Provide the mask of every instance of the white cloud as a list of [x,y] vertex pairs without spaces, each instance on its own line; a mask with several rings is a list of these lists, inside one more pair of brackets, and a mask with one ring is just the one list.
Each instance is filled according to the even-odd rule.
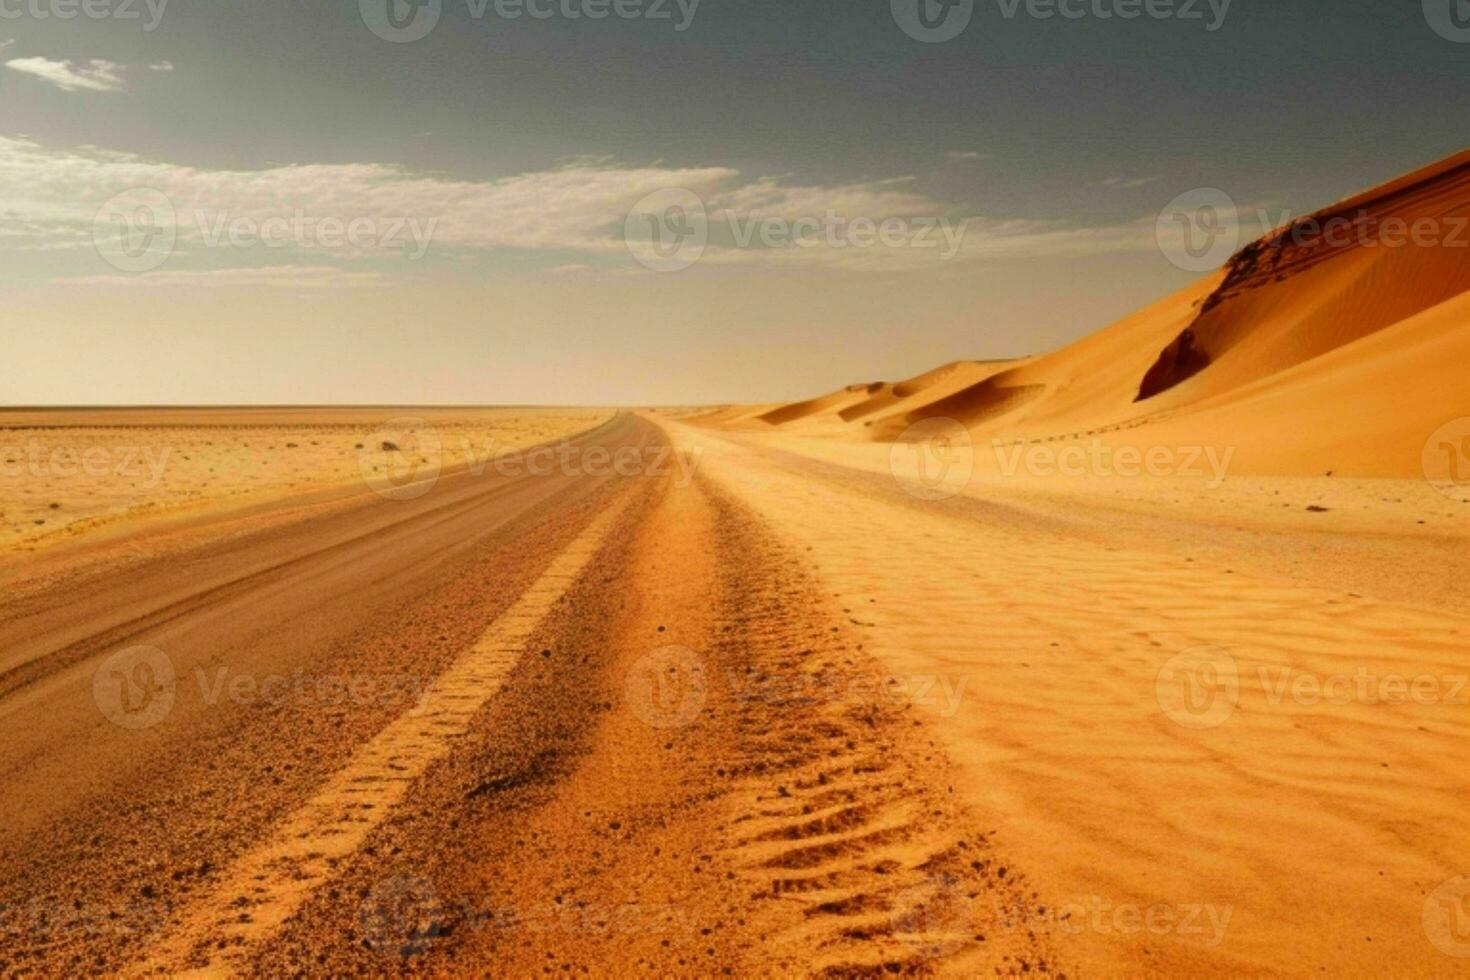
[[166,60],[147,65],[149,71],[158,72],[170,73],[174,71],[175,67],[171,61]]
[[[12,231],[0,244],[11,249],[47,250],[90,244],[99,207],[125,191],[148,187],[165,195],[173,212],[154,219],[176,229],[179,252],[198,253],[209,247],[210,264],[260,262],[264,247],[230,247],[228,229],[237,221],[258,229],[267,222],[371,222],[372,243],[351,245],[341,235],[293,237],[273,252],[282,259],[329,256],[338,261],[403,255],[402,242],[428,228],[428,251],[466,256],[504,249],[547,254],[563,266],[589,265],[586,275],[633,264],[623,240],[625,222],[633,205],[654,191],[676,188],[694,193],[704,204],[712,231],[704,261],[897,270],[934,267],[942,256],[963,260],[1136,251],[1154,247],[1154,217],[1103,228],[1080,228],[1056,222],[966,216],[918,191],[908,177],[842,185],[788,184],[778,177],[744,179],[731,167],[620,166],[605,158],[575,158],[556,168],[491,180],[458,180],[381,164],[292,165],[256,170],[204,170],[99,148],[55,149],[28,139],[0,138],[0,223]],[[813,247],[763,247],[763,239],[731,236],[734,228],[749,229],[753,221],[827,220],[833,214],[838,225],[899,219],[914,228],[943,221],[951,231],[964,226],[961,239],[945,239],[941,228],[932,229],[925,242],[876,247],[834,246],[825,238]]]
[[976,161],[992,159],[994,154],[982,153],[975,151],[951,151],[946,155],[949,159],[957,161]]
[[123,83],[121,75],[123,65],[100,59],[94,59],[81,65],[70,61],[55,61],[42,57],[11,59],[5,63],[7,68],[37,77],[65,91],[83,91],[111,92],[121,90]]
[[1093,184],[1090,186],[1115,189],[1132,189],[1149,185],[1162,178],[1156,176],[1138,178],[1112,177]]

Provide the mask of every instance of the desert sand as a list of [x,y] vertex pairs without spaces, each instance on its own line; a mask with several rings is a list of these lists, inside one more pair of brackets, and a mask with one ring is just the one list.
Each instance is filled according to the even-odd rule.
[[[0,970],[19,973],[780,975],[1463,975],[1470,952],[1470,776],[1461,760],[1470,728],[1470,395],[1461,381],[1470,335],[1466,255],[1445,244],[1323,244],[1301,229],[1272,232],[1215,275],[1062,350],[1009,361],[963,359],[900,382],[865,382],[792,403],[630,411],[484,409],[5,412],[6,436],[101,453],[90,473],[6,472],[0,604],[0,776],[8,787],[0,836]],[[1315,215],[1447,220],[1470,214],[1470,154],[1462,154]],[[170,450],[158,478],[100,465],[139,445]],[[494,465],[541,449],[556,465]]]
[[[136,518],[245,506],[307,490],[361,482],[363,470],[387,475],[432,463],[449,470],[575,433],[611,416],[609,412],[490,409],[394,408],[316,408],[270,409],[0,409],[0,546],[54,543],[100,526]],[[414,457],[417,430],[433,436]]]

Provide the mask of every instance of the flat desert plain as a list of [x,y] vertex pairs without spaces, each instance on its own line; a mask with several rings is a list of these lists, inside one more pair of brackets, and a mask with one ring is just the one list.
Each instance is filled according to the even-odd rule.
[[[13,973],[563,975],[1463,975],[1470,965],[1470,484],[1470,262],[1443,244],[1335,244],[1297,224],[1249,245],[1220,273],[1065,349],[1014,361],[960,361],[899,382],[864,382],[800,402],[671,410],[113,410],[5,413],[2,443],[101,448],[94,471],[7,472],[0,604],[1,968]],[[1406,221],[1470,213],[1470,155],[1463,154],[1324,211]],[[166,451],[157,477],[100,466],[132,443]]]

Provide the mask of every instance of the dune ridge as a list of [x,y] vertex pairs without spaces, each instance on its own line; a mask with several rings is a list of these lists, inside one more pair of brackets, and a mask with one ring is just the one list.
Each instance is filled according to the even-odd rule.
[[1062,443],[1096,439],[1118,446],[1202,444],[1233,447],[1240,471],[1290,475],[1419,476],[1424,441],[1446,421],[1470,415],[1470,398],[1458,378],[1468,353],[1466,293],[1470,290],[1470,149],[1277,228],[1239,251],[1221,270],[1122,320],[1053,352],[1012,361],[956,361],[897,384],[855,385],[816,398],[743,413],[727,411],[693,420],[710,428],[779,429],[790,434],[865,442],[903,442],[908,428],[929,419],[949,419],[983,441]]

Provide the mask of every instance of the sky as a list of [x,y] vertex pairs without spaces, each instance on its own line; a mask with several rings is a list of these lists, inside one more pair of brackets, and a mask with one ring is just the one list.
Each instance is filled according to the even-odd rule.
[[1458,0],[155,0],[0,0],[0,352],[0,404],[682,404],[790,400],[856,382],[901,379],[954,359],[1017,357],[1062,346],[1192,282],[1265,228],[1464,149],[1470,126],[1470,4]]

